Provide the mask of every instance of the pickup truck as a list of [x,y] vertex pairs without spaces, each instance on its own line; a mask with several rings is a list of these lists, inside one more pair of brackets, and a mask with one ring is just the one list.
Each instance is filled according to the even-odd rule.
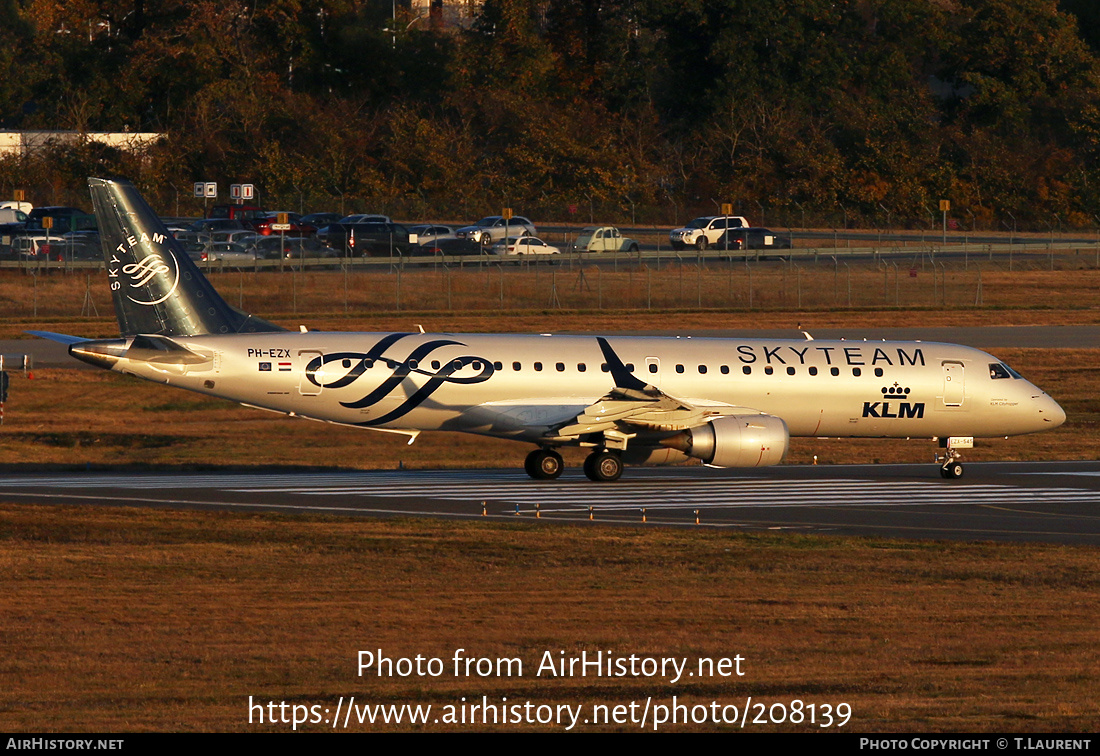
[[623,237],[618,229],[614,227],[593,227],[582,228],[573,246],[573,252],[616,252],[620,251],[635,252],[640,248],[637,241]]

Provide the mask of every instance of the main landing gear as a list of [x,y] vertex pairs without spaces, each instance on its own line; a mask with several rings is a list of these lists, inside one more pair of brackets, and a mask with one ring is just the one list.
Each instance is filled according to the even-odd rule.
[[[591,453],[585,460],[583,468],[586,476],[591,480],[597,482],[610,482],[620,479],[624,466],[618,451],[598,450]],[[552,480],[558,478],[564,470],[564,464],[561,456],[556,450],[539,448],[529,453],[525,460],[524,469],[530,477],[536,480]]]
[[564,470],[564,463],[560,454],[552,449],[545,449],[539,448],[528,454],[525,460],[525,470],[530,477],[537,480],[550,480],[558,478]]
[[600,450],[592,452],[585,460],[583,468],[586,476],[591,480],[597,482],[611,482],[620,478],[623,472],[623,464],[621,458],[617,452],[606,450]]

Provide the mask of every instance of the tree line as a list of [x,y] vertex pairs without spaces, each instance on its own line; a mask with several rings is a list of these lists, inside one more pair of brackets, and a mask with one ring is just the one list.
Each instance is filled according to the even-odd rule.
[[39,204],[82,201],[86,175],[129,175],[152,197],[161,212],[193,213],[192,181],[255,182],[267,207],[378,211],[401,217],[472,218],[507,206],[537,219],[669,223],[716,211],[726,201],[757,224],[931,227],[939,222],[939,199],[949,199],[961,227],[980,229],[1094,228],[1100,223],[1100,62],[1097,51],[1092,2],[1038,0],[485,0],[469,29],[439,29],[404,6],[373,0],[0,0],[0,58],[9,75],[0,78],[0,127],[42,129],[164,131],[168,137],[140,157],[87,143],[0,161],[0,193],[26,187]]

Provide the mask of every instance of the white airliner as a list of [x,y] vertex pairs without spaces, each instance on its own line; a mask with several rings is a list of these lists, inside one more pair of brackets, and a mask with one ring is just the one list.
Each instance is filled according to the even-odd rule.
[[122,338],[98,340],[41,332],[36,334],[67,343],[72,356],[103,368],[293,416],[407,435],[410,444],[421,431],[449,430],[524,441],[535,446],[524,466],[533,479],[555,479],[563,470],[560,446],[591,448],[583,470],[592,481],[615,481],[626,464],[672,464],[693,458],[718,467],[756,467],[781,462],[791,437],[933,438],[945,449],[940,470],[945,479],[962,476],[958,449],[971,447],[974,438],[1024,434],[1058,427],[1066,415],[1054,400],[995,357],[973,348],[943,343],[741,339],[502,334],[291,332],[230,307],[217,293],[128,181],[89,179]]

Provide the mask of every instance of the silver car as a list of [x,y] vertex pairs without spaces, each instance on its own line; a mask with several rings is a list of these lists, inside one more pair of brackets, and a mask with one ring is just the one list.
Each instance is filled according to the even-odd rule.
[[514,216],[506,221],[502,216],[490,216],[483,218],[473,225],[460,228],[455,232],[457,238],[471,240],[486,246],[512,235],[523,236],[536,236],[536,230],[534,224],[525,217]]

